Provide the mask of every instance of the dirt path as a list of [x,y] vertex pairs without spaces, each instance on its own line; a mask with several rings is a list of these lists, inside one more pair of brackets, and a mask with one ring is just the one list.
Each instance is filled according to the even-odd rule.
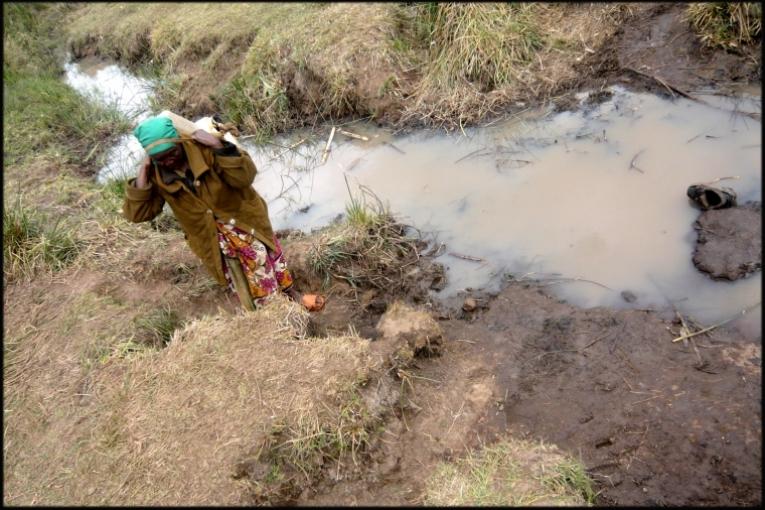
[[581,459],[598,486],[600,504],[629,505],[757,504],[761,487],[760,340],[744,337],[734,328],[720,328],[687,344],[671,342],[680,326],[661,319],[654,311],[583,309],[558,301],[534,285],[513,282],[491,301],[487,310],[439,321],[446,339],[442,356],[417,360],[412,389],[398,412],[388,418],[380,440],[358,473],[345,480],[330,479],[302,494],[301,504],[419,504],[426,479],[438,462],[451,460],[507,432],[514,436],[553,443]]

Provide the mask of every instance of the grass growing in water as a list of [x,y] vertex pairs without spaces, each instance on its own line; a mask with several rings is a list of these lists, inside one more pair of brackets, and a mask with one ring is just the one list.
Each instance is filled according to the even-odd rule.
[[324,233],[309,251],[308,260],[312,271],[323,280],[324,286],[328,287],[332,278],[342,279],[355,288],[362,286],[390,289],[394,282],[388,275],[404,268],[418,257],[416,246],[417,240],[405,234],[405,226],[397,222],[383,203],[368,188],[360,187],[361,194],[357,196],[352,193],[349,186],[350,201],[346,206],[346,214],[345,221]]
[[744,46],[756,42],[759,38],[761,31],[762,5],[758,3],[713,2],[715,3],[697,3],[687,6],[687,16],[695,30],[699,33],[702,42],[711,47],[720,47],[728,49],[740,49]]

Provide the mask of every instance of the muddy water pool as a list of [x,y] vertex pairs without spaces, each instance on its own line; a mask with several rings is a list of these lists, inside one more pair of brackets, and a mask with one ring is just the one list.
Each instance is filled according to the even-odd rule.
[[[435,235],[446,247],[438,259],[448,267],[448,285],[439,295],[452,296],[467,288],[497,289],[507,273],[515,278],[542,279],[556,296],[583,307],[600,306],[667,309],[669,303],[700,321],[710,323],[726,319],[761,301],[761,272],[738,282],[713,281],[696,269],[690,262],[696,235],[692,225],[699,213],[685,197],[687,185],[723,178],[717,185],[734,188],[741,203],[761,199],[761,123],[740,112],[760,113],[760,97],[749,94],[734,98],[703,94],[704,105],[681,97],[672,101],[648,94],[635,94],[615,86],[611,97],[601,104],[587,105],[587,93],[579,94],[583,106],[575,112],[531,111],[495,125],[449,134],[422,131],[397,137],[364,123],[345,125],[344,130],[370,138],[364,142],[337,132],[328,159],[321,163],[328,130],[294,147],[304,135],[295,133],[259,147],[241,139],[260,169],[254,185],[267,201],[275,228],[311,229],[326,225],[343,212],[351,191],[360,197],[359,186],[369,189],[407,223]],[[761,336],[761,307],[756,307],[733,323],[750,335]],[[122,156],[119,173],[105,169],[99,178],[134,173],[141,151],[135,146],[127,151],[138,154],[134,161]],[[629,304],[621,293],[632,292],[637,299]],[[123,150],[135,141],[123,141]]]

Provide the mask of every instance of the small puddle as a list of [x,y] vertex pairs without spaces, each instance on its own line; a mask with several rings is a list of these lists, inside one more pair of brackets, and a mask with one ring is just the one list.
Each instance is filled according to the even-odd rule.
[[[355,194],[361,185],[371,190],[403,220],[425,232],[434,232],[447,248],[438,259],[448,267],[448,286],[438,295],[450,297],[467,288],[498,289],[505,274],[527,279],[542,278],[556,296],[583,307],[652,308],[666,310],[670,300],[682,312],[708,324],[724,320],[761,300],[761,272],[739,282],[715,282],[698,271],[691,262],[696,235],[691,226],[699,214],[684,194],[689,184],[736,176],[718,183],[735,189],[741,202],[761,199],[761,122],[735,111],[761,112],[761,97],[749,94],[734,98],[704,94],[705,105],[682,98],[673,101],[612,87],[612,97],[596,107],[583,104],[576,112],[533,111],[489,127],[466,129],[464,135],[422,132],[394,138],[387,132],[359,122],[344,126],[347,131],[370,138],[363,142],[337,132],[327,162],[321,163],[326,140],[311,139],[297,146],[300,132],[260,147],[241,139],[260,170],[253,185],[267,201],[274,227],[308,230],[326,225],[343,212],[349,197],[346,179]],[[80,91],[87,88],[82,84],[96,82],[146,102],[129,103],[138,120],[147,110],[148,98],[137,93],[149,84],[134,78],[112,65],[89,69],[73,64],[67,66],[67,81]],[[143,153],[132,135],[127,135],[98,179],[103,181],[110,175],[133,175]],[[733,323],[748,334],[761,337],[761,310],[760,306]],[[638,300],[627,304],[621,292],[630,291]],[[109,85],[106,76],[115,77],[115,85]]]

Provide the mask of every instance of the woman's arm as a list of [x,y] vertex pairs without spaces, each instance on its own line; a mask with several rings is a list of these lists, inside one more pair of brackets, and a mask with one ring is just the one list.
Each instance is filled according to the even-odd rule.
[[148,173],[151,166],[151,162],[149,158],[145,159],[141,167],[136,178],[129,180],[126,186],[125,197],[123,204],[123,216],[130,221],[137,223],[151,220],[161,213],[165,201],[157,191],[154,186],[148,179]]
[[213,149],[214,167],[223,180],[230,186],[236,188],[243,188],[251,186],[257,172],[257,168],[248,153],[244,150],[229,142],[225,142],[211,134],[202,130],[198,130],[191,135],[193,139]]

